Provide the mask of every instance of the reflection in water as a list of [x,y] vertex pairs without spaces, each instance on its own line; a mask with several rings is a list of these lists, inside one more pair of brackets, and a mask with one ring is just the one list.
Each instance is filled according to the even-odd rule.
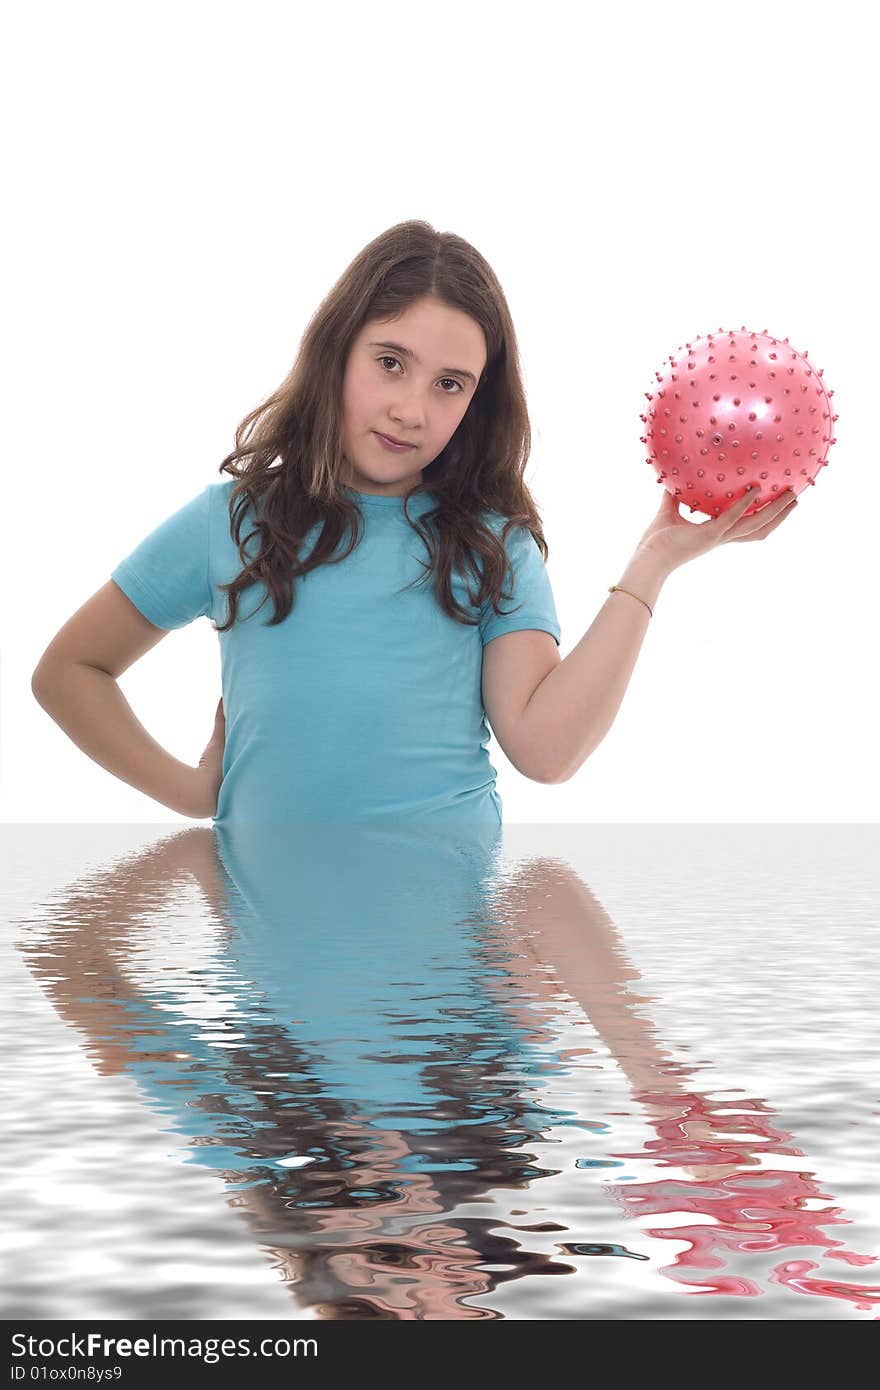
[[[879,1286],[816,1273],[820,1254],[851,1268],[875,1263],[874,1256],[847,1250],[836,1233],[847,1221],[763,1099],[713,1100],[693,1087],[692,1072],[662,1047],[646,1008],[655,1001],[631,989],[638,976],[609,917],[577,874],[558,858],[536,857],[507,873],[500,857],[501,832],[486,836],[373,825],[224,826],[185,829],[74,888],[25,926],[18,947],[61,1017],[81,1033],[86,1054],[101,1074],[129,1073],[170,1126],[187,1138],[194,1161],[211,1168],[301,1306],[332,1319],[500,1318],[491,1293],[506,1282],[594,1271],[600,1262],[650,1269],[685,1294],[760,1296],[775,1286],[869,1311],[880,1301]],[[605,1197],[635,1223],[626,1244],[564,1224],[551,1196],[544,1221],[532,1219],[541,1185],[561,1173],[536,1152],[566,1129],[583,1137],[575,1169],[606,1174]],[[639,1150],[617,1150],[603,1107],[600,1078],[616,1065],[654,1136]],[[194,882],[212,909],[208,939],[179,905]],[[685,1246],[659,1267],[644,1236]],[[573,1020],[591,1028],[600,1047],[570,1045]],[[488,1210],[504,1190],[525,1194],[507,1215]],[[577,1111],[553,1099],[560,1079],[579,1095]],[[651,1180],[637,1182],[624,1161],[635,1159]]]

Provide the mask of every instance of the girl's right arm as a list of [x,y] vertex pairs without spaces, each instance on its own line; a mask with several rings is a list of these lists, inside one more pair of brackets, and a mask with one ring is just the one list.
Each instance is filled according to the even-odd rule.
[[77,611],[53,639],[33,672],[31,689],[39,704],[84,753],[112,774],[181,815],[199,817],[214,815],[220,779],[215,758],[203,758],[203,765],[195,767],[179,761],[158,744],[138,720],[117,683],[117,678],[167,634],[148,621],[111,579]]

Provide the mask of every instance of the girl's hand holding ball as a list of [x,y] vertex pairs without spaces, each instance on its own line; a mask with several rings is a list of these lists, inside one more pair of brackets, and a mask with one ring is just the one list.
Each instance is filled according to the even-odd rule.
[[688,561],[728,542],[761,540],[770,534],[798,505],[794,490],[789,488],[768,502],[758,504],[757,509],[747,516],[746,512],[756,496],[755,484],[716,518],[701,523],[688,521],[679,512],[680,500],[664,488],[662,501],[657,515],[639,542],[638,550],[658,556],[667,572],[671,572]]

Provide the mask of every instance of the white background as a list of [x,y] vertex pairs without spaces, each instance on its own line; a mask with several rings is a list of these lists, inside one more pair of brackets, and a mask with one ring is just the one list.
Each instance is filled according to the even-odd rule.
[[[836,445],[795,514],[761,543],[725,545],[677,570],[663,587],[618,717],[605,740],[568,784],[531,784],[490,744],[507,821],[878,821],[877,809],[877,188],[878,96],[870,10],[858,3],[565,4],[341,4],[93,3],[23,5],[5,16],[4,389],[0,819],[26,822],[183,820],[90,762],[34,701],[29,678],[52,636],[147,532],[213,480],[241,419],[285,377],[310,314],[362,245],[396,222],[415,216],[472,241],[500,276],[516,325],[535,440],[527,476],[543,518],[565,657],[590,625],[661,501],[640,437],[653,374],[683,342],[722,328],[766,330],[808,354],[834,395]],[[211,732],[220,686],[219,639],[205,619],[168,636],[120,680],[139,719],[176,756],[195,764]]]

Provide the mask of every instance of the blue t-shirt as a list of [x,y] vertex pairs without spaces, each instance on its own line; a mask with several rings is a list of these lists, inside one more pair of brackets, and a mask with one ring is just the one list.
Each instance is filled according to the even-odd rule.
[[[294,606],[282,624],[267,626],[275,607],[262,580],[240,593],[238,617],[232,629],[219,634],[226,737],[222,781],[214,822],[295,823],[425,819],[429,824],[498,827],[503,807],[486,746],[490,736],[481,693],[482,645],[503,633],[524,629],[547,630],[559,644],[561,634],[549,580],[538,545],[526,527],[515,527],[505,541],[513,575],[512,599],[501,599],[499,616],[489,600],[478,610],[469,602],[467,587],[476,588],[474,576],[453,575],[453,594],[478,625],[464,625],[444,613],[433,590],[433,575],[404,592],[404,586],[426,574],[427,548],[403,515],[403,498],[347,491],[365,518],[362,539],[344,561],[320,565],[295,581]],[[217,585],[235,580],[243,565],[230,529],[229,500],[235,479],[210,484],[150,533],[111,571],[111,578],[151,623],[166,630],[181,627],[204,615],[219,624],[228,618],[228,597]],[[422,494],[409,503],[414,517],[434,506],[432,494]],[[485,522],[500,536],[505,518],[489,511]],[[320,522],[304,537],[303,557],[319,537]],[[242,524],[242,540],[254,528],[250,506]],[[258,553],[258,535],[246,542],[248,558]],[[510,571],[503,587],[511,593]]]

